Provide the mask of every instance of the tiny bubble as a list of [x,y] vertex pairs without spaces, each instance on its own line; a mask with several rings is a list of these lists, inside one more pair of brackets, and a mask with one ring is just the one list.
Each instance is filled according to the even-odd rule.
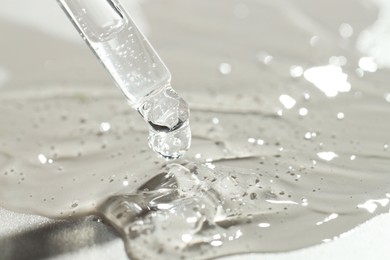
[[340,120],[344,119],[345,116],[344,113],[341,112],[337,114],[337,118]]
[[313,36],[309,39],[311,40],[309,41],[311,46],[313,47],[317,45],[319,41],[319,37],[317,36]]
[[264,64],[264,65],[268,65],[273,60],[273,56],[272,56],[265,52],[261,52],[257,54],[257,60]]
[[300,66],[299,66],[294,65],[290,67],[290,76],[293,78],[297,78],[302,76],[303,74],[303,68]]
[[352,36],[353,34],[353,28],[350,24],[346,23],[344,23],[340,25],[339,30],[340,35],[344,38],[348,38]]
[[219,72],[224,75],[227,75],[231,73],[232,68],[230,64],[228,63],[220,63],[218,69],[219,67]]
[[257,194],[255,193],[251,193],[250,195],[250,199],[253,200],[255,200],[257,198]]

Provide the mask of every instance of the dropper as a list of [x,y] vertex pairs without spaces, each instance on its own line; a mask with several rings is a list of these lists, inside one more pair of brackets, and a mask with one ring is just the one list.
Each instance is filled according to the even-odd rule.
[[127,12],[123,9],[118,0],[57,0],[85,41],[103,64],[127,99],[129,104],[140,113],[149,126],[149,146],[156,152],[165,158],[170,159],[177,159],[188,150],[191,142],[191,134],[189,126],[189,109],[187,104],[174,90],[171,86],[171,74],[161,59],[145,37],[137,27]]

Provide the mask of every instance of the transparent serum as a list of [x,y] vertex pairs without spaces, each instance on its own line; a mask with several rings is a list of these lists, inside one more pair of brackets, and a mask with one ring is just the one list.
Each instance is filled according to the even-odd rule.
[[189,108],[187,104],[174,90],[170,85],[171,74],[161,59],[145,37],[140,31],[130,17],[116,0],[57,0],[63,9],[78,30],[85,41],[103,64],[126,97],[130,105],[140,113],[149,126],[149,146],[156,152],[166,159],[176,159],[183,155],[189,148],[191,141],[191,133],[189,125]]

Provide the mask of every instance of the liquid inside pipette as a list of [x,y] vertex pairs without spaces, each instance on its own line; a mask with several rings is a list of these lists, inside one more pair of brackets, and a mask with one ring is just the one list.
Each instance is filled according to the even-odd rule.
[[81,34],[83,38],[103,64],[127,98],[130,105],[140,113],[149,126],[149,145],[153,150],[166,159],[176,159],[183,155],[189,148],[191,141],[191,133],[189,125],[189,108],[187,104],[170,86],[171,74],[158,55],[132,20],[116,0],[60,0],[58,1]]

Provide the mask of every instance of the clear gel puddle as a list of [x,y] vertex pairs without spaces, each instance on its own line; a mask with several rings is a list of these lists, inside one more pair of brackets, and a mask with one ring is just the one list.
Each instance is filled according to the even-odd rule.
[[[180,1],[177,13],[171,10],[172,19],[166,19],[164,2],[145,6],[153,25],[170,30],[156,30],[156,37],[161,39],[161,46],[178,35],[186,40],[172,49],[161,50],[176,79],[175,86],[186,86],[178,90],[191,105],[192,148],[180,161],[168,163],[157,158],[144,142],[147,132],[141,117],[130,109],[112,86],[80,85],[3,88],[0,97],[0,205],[8,209],[56,218],[97,215],[121,233],[130,259],[204,259],[247,252],[280,252],[331,241],[351,229],[379,214],[390,211],[390,140],[388,71],[363,54],[355,51],[350,28],[336,19],[331,19],[306,1],[297,1],[292,7],[278,2],[245,2],[247,9],[237,8],[233,2],[225,1],[204,2]],[[185,120],[170,120],[171,115],[158,114],[159,104],[145,104],[140,113],[151,122],[152,129],[168,129],[175,134],[170,140],[178,145],[175,139],[184,132],[174,130],[185,129]],[[357,34],[375,22],[375,15],[368,16],[366,8],[347,2],[361,13],[361,23],[353,25],[353,33]],[[186,110],[179,103],[171,103],[176,109],[172,113],[186,118]],[[215,16],[222,20],[223,31],[201,26],[215,24]],[[190,7],[187,12],[179,8],[184,3]],[[167,136],[149,139],[158,143]],[[174,95],[168,91],[156,95]],[[349,16],[339,10],[345,20]],[[265,21],[271,21],[272,31]],[[338,1],[329,3],[336,8]]]

